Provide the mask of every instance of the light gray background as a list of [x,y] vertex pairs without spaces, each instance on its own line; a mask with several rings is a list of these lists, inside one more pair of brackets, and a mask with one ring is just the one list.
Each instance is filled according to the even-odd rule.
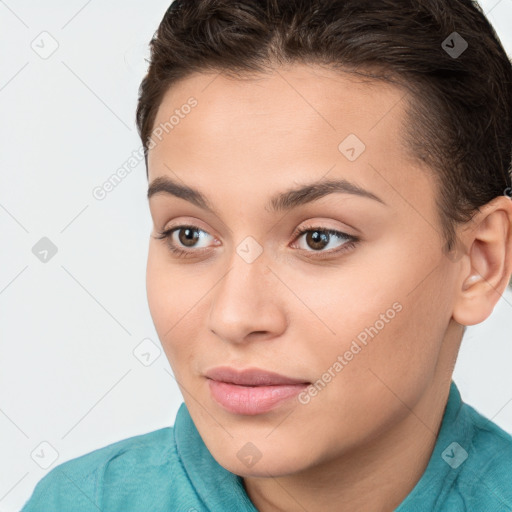
[[[138,86],[146,68],[147,44],[169,4],[165,1],[88,0],[32,2],[0,1],[1,72],[0,77],[1,136],[0,167],[0,226],[2,237],[0,276],[0,512],[18,511],[40,479],[57,464],[119,440],[171,425],[182,399],[154,330],[146,300],[145,269],[151,221],[145,195],[147,184],[143,161],[102,201],[93,198],[92,189],[102,184],[141,146],[134,122]],[[511,337],[512,293],[509,289],[487,321],[468,329],[454,375],[465,400],[512,434]],[[512,0],[486,0],[481,2],[507,50],[512,55]],[[44,264],[31,250],[42,237],[48,237],[59,251]],[[146,366],[134,355],[151,348],[150,365]],[[54,43],[58,48],[48,59],[35,52],[49,51]]]

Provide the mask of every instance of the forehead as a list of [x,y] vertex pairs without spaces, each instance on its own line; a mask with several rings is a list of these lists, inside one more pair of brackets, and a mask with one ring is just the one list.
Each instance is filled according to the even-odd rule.
[[295,179],[304,180],[326,176],[348,178],[363,186],[389,187],[393,182],[407,194],[415,193],[408,188],[419,178],[418,164],[404,147],[407,97],[404,90],[382,81],[370,81],[361,77],[318,66],[297,64],[289,67],[276,68],[272,73],[254,75],[249,79],[236,79],[220,73],[195,73],[173,85],[165,94],[157,112],[153,132],[159,131],[158,137],[152,136],[154,143],[148,153],[149,182],[159,176],[183,171],[189,182],[202,181],[204,190],[223,184],[232,188],[241,181],[254,188],[268,182],[288,184]]

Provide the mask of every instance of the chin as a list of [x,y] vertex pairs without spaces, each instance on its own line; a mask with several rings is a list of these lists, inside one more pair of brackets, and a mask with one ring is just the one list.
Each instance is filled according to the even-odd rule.
[[227,470],[241,477],[261,477],[265,478],[274,477],[280,477],[289,475],[297,472],[302,468],[291,466],[288,462],[283,460],[279,461],[268,460],[264,463],[263,458],[251,467],[247,467],[245,464],[241,463],[237,460],[231,460],[226,465],[220,464]]
[[264,446],[258,442],[254,444],[249,441],[234,449],[233,448],[234,443],[228,450],[224,449],[222,453],[210,452],[217,462],[228,471],[242,477],[279,477],[289,475],[300,471],[307,468],[312,462],[311,457],[311,453],[307,454],[288,446],[285,446],[281,443],[271,443],[268,439]]

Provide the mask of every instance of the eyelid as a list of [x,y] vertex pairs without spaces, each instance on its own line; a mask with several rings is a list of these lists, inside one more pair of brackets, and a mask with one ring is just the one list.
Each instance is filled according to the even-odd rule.
[[343,230],[343,228],[337,228],[331,227],[324,223],[327,221],[318,221],[312,222],[307,220],[306,223],[296,228],[292,236],[297,236],[305,233],[305,232],[318,230],[324,232],[330,232],[346,236],[347,237],[352,237],[356,238],[358,235],[352,235]]

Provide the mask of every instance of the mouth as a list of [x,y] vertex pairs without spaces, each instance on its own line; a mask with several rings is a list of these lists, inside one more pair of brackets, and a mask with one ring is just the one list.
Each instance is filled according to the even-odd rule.
[[265,370],[254,368],[239,370],[229,367],[218,367],[207,371],[205,375],[207,379],[212,398],[222,407],[231,413],[243,415],[253,415],[262,414],[276,408],[297,395],[311,384],[307,381],[289,377]]

